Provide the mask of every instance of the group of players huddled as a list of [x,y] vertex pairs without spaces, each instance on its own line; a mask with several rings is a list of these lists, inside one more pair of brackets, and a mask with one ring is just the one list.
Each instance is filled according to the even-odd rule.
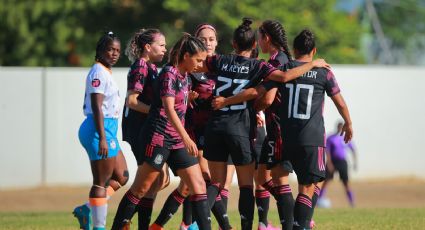
[[[311,229],[313,212],[325,175],[325,133],[323,115],[325,92],[331,98],[345,122],[341,133],[347,143],[352,137],[352,127],[349,112],[330,67],[323,59],[312,60],[316,50],[314,34],[308,30],[301,31],[293,41],[293,56],[289,51],[286,33],[279,21],[269,20],[263,21],[258,30],[251,28],[252,20],[245,17],[233,34],[233,54],[215,54],[218,41],[216,28],[209,24],[199,24],[193,35],[185,33],[170,49],[167,63],[159,72],[155,63],[160,63],[167,53],[165,36],[159,29],[143,29],[136,32],[127,45],[125,53],[132,62],[127,78],[127,92],[122,121],[123,139],[129,143],[139,166],[133,183],[121,200],[111,229],[129,229],[133,215],[138,212],[138,229],[164,229],[167,222],[183,203],[183,217],[180,229],[211,229],[210,209],[222,230],[232,229],[227,214],[228,187],[235,168],[237,175],[240,193],[238,206],[242,230],[253,230],[254,209],[256,202],[259,217],[258,230],[281,229],[271,225],[267,218],[270,197],[275,198],[282,229]],[[86,117],[79,130],[79,139],[89,156],[93,177],[93,182],[87,204],[76,207],[73,213],[79,220],[81,229],[104,229],[106,224],[107,201],[111,195],[128,181],[127,165],[117,138],[119,115],[121,111],[118,88],[112,76],[111,68],[119,59],[121,51],[120,41],[113,32],[108,32],[97,42],[95,62],[87,77],[84,104],[84,113]],[[151,224],[152,209],[157,193],[169,184],[168,168],[181,179],[179,186],[169,196],[156,220]],[[295,200],[287,176],[293,172],[298,176],[298,194]],[[258,51],[269,55],[269,61],[257,59]]]

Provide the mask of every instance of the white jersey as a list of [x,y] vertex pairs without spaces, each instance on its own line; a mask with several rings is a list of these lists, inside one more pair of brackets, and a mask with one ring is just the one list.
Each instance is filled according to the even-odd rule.
[[104,99],[102,105],[102,110],[104,118],[119,118],[120,106],[119,88],[113,78],[111,71],[104,66],[100,63],[96,63],[91,68],[86,79],[86,86],[85,93],[84,104],[83,108],[85,116],[89,115],[93,115],[91,104],[91,98],[90,94],[95,93],[99,93],[104,95]]

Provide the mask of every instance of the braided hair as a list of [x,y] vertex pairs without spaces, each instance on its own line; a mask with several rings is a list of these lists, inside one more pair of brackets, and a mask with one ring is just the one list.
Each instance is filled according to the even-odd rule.
[[289,51],[287,38],[285,29],[284,28],[278,21],[272,20],[265,20],[259,28],[259,32],[263,35],[268,35],[271,39],[271,43],[276,47],[281,50],[287,55],[289,60],[293,59]]
[[238,26],[235,30],[233,34],[233,40],[236,44],[239,51],[243,51],[250,50],[252,49],[256,39],[255,32],[250,26],[253,22],[253,20],[249,18],[243,18],[242,23],[242,24]]
[[119,38],[111,31],[107,31],[109,32],[105,32],[102,36],[98,41],[96,47],[95,61],[101,61],[102,55],[104,53],[107,51],[109,45],[113,43],[112,42],[116,41],[120,42]]
[[189,53],[191,56],[198,53],[199,52],[205,51],[206,52],[207,50],[203,42],[199,39],[193,36],[188,33],[184,33],[182,37],[176,43],[172,48],[169,54],[169,61],[168,61],[170,65],[177,66],[183,59],[185,52]]
[[156,35],[161,34],[162,34],[160,30],[156,29],[139,29],[141,30],[137,31],[129,41],[126,48],[125,53],[131,62],[133,62],[141,56],[144,51],[145,45],[147,44],[151,44],[154,42]]

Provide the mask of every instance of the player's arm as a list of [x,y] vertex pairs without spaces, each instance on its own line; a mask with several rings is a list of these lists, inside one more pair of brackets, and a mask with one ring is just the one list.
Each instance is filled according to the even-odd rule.
[[150,106],[144,103],[137,99],[140,94],[140,92],[134,90],[130,90],[127,92],[128,94],[126,102],[126,106],[134,110],[145,114],[149,113],[150,107]]
[[100,93],[92,93],[90,94],[91,104],[91,108],[93,112],[94,120],[97,133],[98,131],[99,137],[99,150],[98,154],[102,156],[103,158],[107,158],[108,154],[108,147],[106,139],[105,131],[104,126],[104,115],[102,111],[102,106],[104,98],[104,95]]
[[290,69],[285,72],[280,70],[274,71],[269,74],[267,78],[271,80],[284,83],[295,79],[299,77],[313,68],[325,68],[329,69],[330,65],[323,59],[317,59],[315,60],[302,65],[295,68]]
[[256,110],[257,111],[261,111],[267,108],[272,104],[274,100],[278,89],[276,88],[272,88],[263,95],[255,100],[254,107]]
[[220,96],[215,97],[212,101],[212,106],[214,110],[218,110],[227,106],[230,105],[242,103],[242,102],[251,100],[259,96],[259,95],[263,95],[266,91],[266,90],[263,86],[259,85],[254,88],[249,88],[242,91],[237,94],[227,98]]
[[174,127],[180,136],[181,136],[185,146],[186,147],[189,154],[196,157],[198,154],[198,150],[196,145],[191,139],[182,124],[174,108],[175,102],[175,98],[170,96],[165,96],[163,97],[162,98],[162,102],[164,106],[165,111],[168,118],[173,127]]
[[357,153],[356,148],[355,148],[353,143],[351,141],[348,145],[348,146],[350,149],[352,153],[353,161],[353,169],[356,170],[357,170],[358,161],[357,158]]
[[340,135],[344,135],[344,139],[345,143],[347,143],[352,139],[353,133],[352,124],[348,108],[341,94],[339,92],[331,97],[331,98],[337,109],[339,113],[342,117],[344,120],[344,124]]

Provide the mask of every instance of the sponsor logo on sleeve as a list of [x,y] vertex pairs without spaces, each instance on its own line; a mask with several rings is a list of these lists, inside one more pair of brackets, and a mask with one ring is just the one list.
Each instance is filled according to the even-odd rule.
[[93,79],[91,83],[93,87],[99,87],[101,83],[102,82],[98,79]]

